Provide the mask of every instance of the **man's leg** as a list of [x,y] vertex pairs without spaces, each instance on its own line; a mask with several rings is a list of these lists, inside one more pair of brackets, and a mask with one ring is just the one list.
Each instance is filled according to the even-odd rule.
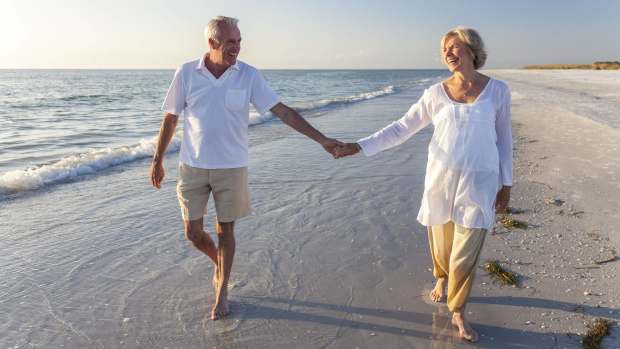
[[216,302],[213,308],[211,316],[214,321],[225,316],[229,313],[228,300],[228,285],[235,252],[234,222],[246,216],[250,213],[250,204],[247,170],[247,166],[242,168],[220,169],[212,170],[211,181],[217,218],[216,230],[218,238],[218,250],[219,282],[218,289],[216,293]]
[[433,274],[437,281],[435,286],[428,296],[433,302],[440,302],[446,300],[446,293],[445,289],[447,282],[450,263],[450,256],[452,248],[452,244],[454,228],[454,225],[451,221],[445,224],[428,227],[428,237],[433,264]]
[[217,249],[213,241],[204,230],[203,219],[211,191],[211,186],[209,183],[209,172],[210,170],[192,167],[181,163],[179,166],[179,181],[177,185],[177,194],[184,222],[184,229],[186,237],[196,248],[208,256],[214,264],[214,272],[212,283],[214,290],[217,288],[219,271],[217,260]]
[[219,271],[219,283],[216,292],[216,300],[210,317],[214,320],[220,319],[229,313],[229,309],[227,297],[228,296],[227,292],[229,279],[234,257],[235,249],[234,222],[218,222],[216,227],[218,239],[217,260],[217,264],[220,266]]
[[200,219],[189,221],[184,219],[185,232],[186,238],[199,250],[209,257],[214,264],[214,272],[212,281],[212,285],[214,289],[214,292],[217,292],[217,286],[219,282],[218,253],[215,244],[209,235],[204,231],[203,218],[198,218]]

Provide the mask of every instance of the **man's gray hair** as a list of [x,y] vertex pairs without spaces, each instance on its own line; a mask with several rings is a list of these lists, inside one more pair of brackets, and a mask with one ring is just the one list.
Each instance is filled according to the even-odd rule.
[[204,32],[205,40],[213,39],[215,41],[219,43],[221,39],[221,25],[225,24],[233,27],[237,27],[238,19],[230,17],[222,16],[217,16],[209,21],[206,27]]

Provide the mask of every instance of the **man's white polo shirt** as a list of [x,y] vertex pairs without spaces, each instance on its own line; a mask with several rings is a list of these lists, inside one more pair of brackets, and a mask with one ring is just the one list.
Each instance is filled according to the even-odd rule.
[[257,69],[240,61],[228,68],[220,78],[216,79],[205,66],[203,58],[183,64],[176,72],[162,106],[164,112],[180,116],[184,112],[183,137],[180,153],[180,161],[189,166],[208,169],[244,167],[248,165],[248,142],[249,102],[263,115],[281,100],[269,86]]

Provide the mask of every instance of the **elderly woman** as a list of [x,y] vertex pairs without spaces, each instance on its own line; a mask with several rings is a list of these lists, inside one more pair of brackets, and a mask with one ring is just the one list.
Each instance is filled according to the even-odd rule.
[[421,97],[402,118],[373,134],[354,143],[348,143],[337,150],[337,157],[352,155],[360,151],[369,156],[401,144],[423,128],[432,123],[434,131],[429,147],[424,192],[418,218],[419,222],[427,227],[436,285],[429,295],[432,301],[439,302],[445,299],[447,283],[447,306],[453,314],[452,321],[458,328],[460,338],[476,342],[478,335],[465,319],[465,308],[473,283],[477,263],[486,234],[494,225],[495,209],[504,211],[508,204],[512,182],[512,141],[510,107],[511,101],[509,89],[505,83],[486,76],[476,71],[483,66],[487,57],[482,39],[476,31],[468,28],[458,27],[444,35],[441,41],[442,59],[452,74],[450,78],[427,89]]

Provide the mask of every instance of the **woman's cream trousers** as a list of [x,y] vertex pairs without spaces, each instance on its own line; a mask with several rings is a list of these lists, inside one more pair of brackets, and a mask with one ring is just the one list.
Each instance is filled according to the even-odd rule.
[[434,267],[433,274],[435,278],[443,278],[447,277],[448,283],[447,304],[450,312],[459,311],[464,308],[473,285],[476,267],[487,231],[484,229],[472,229],[457,225],[451,222],[445,224],[434,226],[428,228],[428,235],[431,253]]

